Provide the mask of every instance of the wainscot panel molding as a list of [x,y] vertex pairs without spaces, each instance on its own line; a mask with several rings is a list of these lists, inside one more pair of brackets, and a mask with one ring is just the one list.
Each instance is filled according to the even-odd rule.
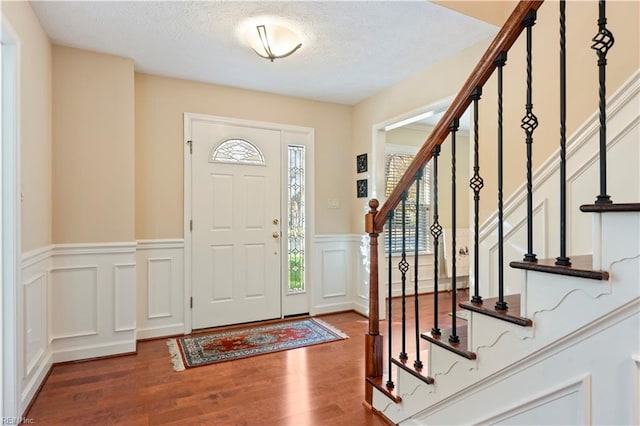
[[155,240],[139,240],[137,244],[136,259],[137,267],[136,271],[137,291],[136,317],[137,323],[136,335],[137,339],[147,339],[185,333],[184,256],[184,239],[157,239]]
[[[418,294],[433,292],[434,263],[432,254],[419,254],[418,259]],[[402,288],[401,273],[398,266],[401,259],[401,255],[392,255],[392,293],[393,297],[402,296]],[[415,259],[413,254],[407,254],[407,261],[409,265],[409,269],[406,274],[405,295],[414,295],[414,286],[415,274],[414,265]],[[441,273],[439,280],[439,290],[445,290],[450,288],[450,280],[446,278],[446,274]],[[386,288],[388,273],[388,255],[383,258],[384,265],[379,265],[383,271],[385,279],[384,283]],[[459,281],[465,278],[458,277]],[[386,291],[383,297],[387,297]]]
[[52,365],[52,355],[49,347],[48,334],[48,274],[50,267],[53,246],[49,245],[22,254],[20,280],[22,285],[18,286],[18,305],[16,310],[17,316],[18,343],[16,348],[16,357],[18,361],[19,393],[19,412],[23,414]]
[[359,265],[361,236],[352,234],[341,234],[339,235],[316,235],[314,239],[314,248],[310,262],[312,269],[313,283],[311,289],[312,304],[311,313],[316,315],[353,309],[360,310],[364,304],[357,302],[361,277]]
[[54,245],[51,254],[51,262],[48,274],[48,326],[49,346],[54,362],[62,362],[132,352],[136,350],[135,328],[136,268],[136,242],[123,242],[119,243],[66,244]]

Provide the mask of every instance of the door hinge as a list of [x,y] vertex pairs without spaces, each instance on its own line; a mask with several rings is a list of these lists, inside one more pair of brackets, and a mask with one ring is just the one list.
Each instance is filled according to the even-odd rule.
[[193,297],[190,297],[190,307],[192,310],[193,306]]
[[190,140],[186,142],[189,146],[190,153],[191,155],[193,151],[192,142],[192,141]]
[[193,220],[190,220],[190,231],[194,230],[193,229]]

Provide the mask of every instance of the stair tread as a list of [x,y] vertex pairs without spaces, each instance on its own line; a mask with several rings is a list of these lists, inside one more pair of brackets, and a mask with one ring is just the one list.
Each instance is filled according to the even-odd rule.
[[421,374],[424,369],[417,370],[413,365],[408,365],[392,357],[392,363],[405,371],[410,374],[428,384],[433,384],[434,380],[432,377]]
[[512,268],[528,270],[554,274],[578,277],[597,280],[608,280],[609,276],[607,271],[592,270],[592,255],[581,255],[579,256],[572,256],[570,259],[572,266],[563,266],[555,265],[556,259],[542,259],[537,262],[514,261],[509,263]]
[[434,344],[468,359],[472,360],[476,359],[476,354],[466,349],[468,346],[468,335],[467,324],[458,326],[456,331],[459,339],[459,343],[453,343],[449,342],[449,338],[452,334],[452,329],[443,329],[440,336],[435,336],[430,332],[421,334],[421,338],[422,338]]
[[580,210],[583,212],[604,213],[609,212],[640,212],[640,203],[610,203],[608,204],[586,204],[580,206]]
[[375,388],[381,392],[386,396],[396,403],[402,402],[402,398],[396,394],[395,395],[394,389],[389,390],[385,385],[385,381],[383,377],[367,377],[366,380],[368,382]]
[[503,300],[507,303],[508,309],[506,310],[497,310],[495,307],[496,302],[498,301],[498,297],[483,299],[483,303],[476,303],[469,301],[463,302],[458,305],[462,308],[487,315],[492,317],[526,327],[532,326],[533,323],[531,319],[521,316],[520,301],[520,294],[505,295]]

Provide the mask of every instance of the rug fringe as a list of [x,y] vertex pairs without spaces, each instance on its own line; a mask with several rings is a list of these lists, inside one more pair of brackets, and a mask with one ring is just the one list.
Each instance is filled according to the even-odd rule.
[[174,371],[184,371],[185,368],[176,339],[168,339],[166,343],[168,347],[172,362]]
[[311,320],[316,322],[322,326],[330,330],[341,337],[345,339],[349,338],[349,336],[341,330],[330,324],[320,319],[316,318],[310,318]]

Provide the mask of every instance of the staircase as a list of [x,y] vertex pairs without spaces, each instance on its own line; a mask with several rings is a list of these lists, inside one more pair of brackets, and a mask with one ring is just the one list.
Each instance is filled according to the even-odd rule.
[[[396,188],[383,205],[373,199],[364,223],[370,238],[370,282],[369,331],[366,336],[365,403],[393,424],[419,425],[440,424],[640,424],[640,203],[615,203],[607,193],[607,177],[617,200],[640,201],[640,69],[616,93],[606,98],[606,58],[613,36],[607,27],[606,2],[593,3],[599,14],[593,43],[600,79],[593,84],[599,95],[598,111],[568,138],[566,134],[566,70],[564,37],[565,5],[563,1],[544,4],[560,10],[560,140],[558,151],[535,171],[531,159],[537,120],[531,99],[533,27],[541,1],[521,1],[516,8],[414,160]],[[455,230],[455,136],[460,118],[468,107],[474,108],[474,170],[468,189],[458,182],[458,188],[471,191],[474,201],[470,279],[472,286],[470,297],[459,299],[453,272],[449,327],[438,327],[438,273],[434,273],[434,305],[419,305],[417,267],[414,275],[415,285],[406,277],[413,254],[403,251],[397,266],[402,275],[402,300],[394,305],[390,289],[387,298],[387,322],[379,321],[379,272],[379,255],[378,238],[384,238],[396,215],[403,215],[401,233],[418,220],[414,217],[404,219],[404,205],[410,191],[420,191],[423,167],[431,160],[436,171],[440,150],[449,144],[454,144],[451,182],[434,182],[434,215],[431,228],[436,272],[442,232],[438,216],[438,185],[452,184],[452,222]],[[526,167],[527,180],[511,199],[503,200],[502,144],[503,110],[502,100],[503,74],[507,53],[521,34],[526,38],[527,100],[521,123],[527,148]],[[497,74],[498,106],[498,156],[497,211],[482,226],[479,222],[480,191],[486,191],[478,165],[478,111],[484,85],[493,73]],[[586,192],[595,194],[596,203],[577,206],[571,201]],[[421,329],[419,316],[431,311],[434,321],[433,328]],[[456,247],[455,235],[451,243],[454,272]],[[545,260],[550,245],[558,256]],[[398,316],[400,325],[392,326],[391,316]]]

